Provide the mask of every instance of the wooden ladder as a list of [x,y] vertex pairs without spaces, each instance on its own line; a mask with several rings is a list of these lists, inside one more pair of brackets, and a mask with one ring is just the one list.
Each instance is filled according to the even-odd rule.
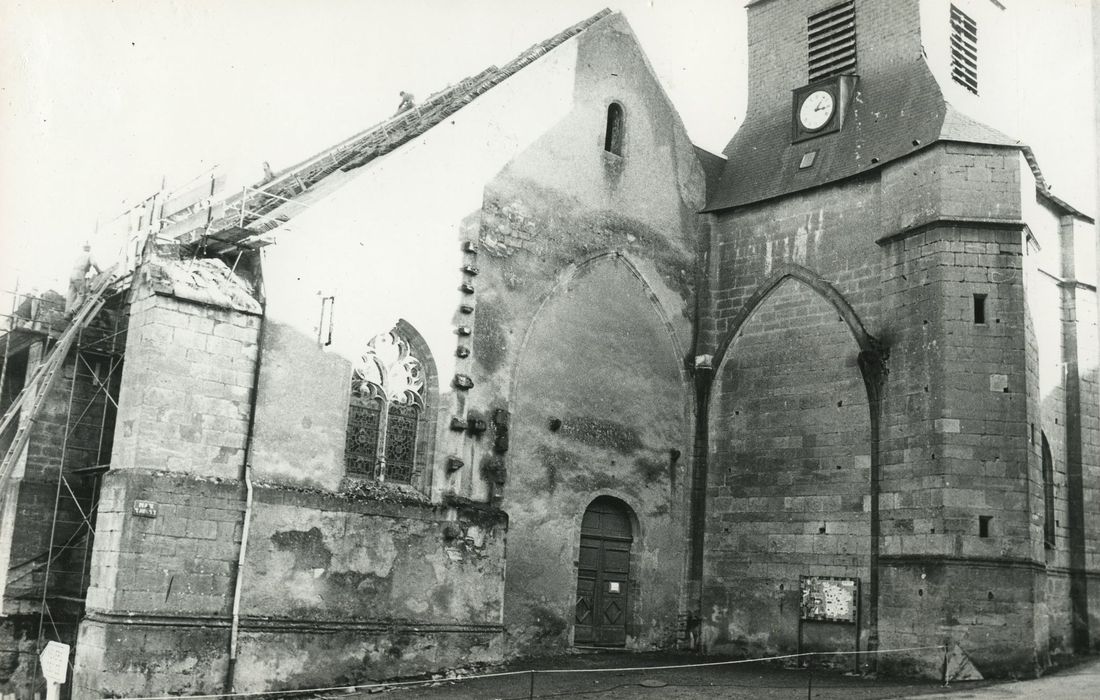
[[[107,293],[115,280],[114,275],[106,273],[96,280],[69,324],[42,362],[36,367],[22,389],[0,419],[0,436],[7,434],[14,427],[14,436],[0,463],[0,502],[5,497],[9,479],[30,435],[30,431],[56,380],[74,342],[80,333],[95,317],[107,301]],[[23,411],[24,405],[29,403],[29,410]]]

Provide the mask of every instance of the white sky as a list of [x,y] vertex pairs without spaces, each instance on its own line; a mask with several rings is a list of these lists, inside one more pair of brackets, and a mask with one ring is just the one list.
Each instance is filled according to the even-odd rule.
[[[278,171],[394,113],[401,89],[421,98],[493,64],[502,65],[526,48],[608,6],[625,13],[696,143],[717,153],[738,127],[744,111],[744,9],[742,0],[125,0],[0,0],[0,289],[10,289],[19,274],[22,286],[64,276],[80,241],[92,235],[97,220],[105,222],[158,189],[163,177],[171,189],[217,164],[247,182],[259,179],[265,159]],[[1064,43],[1037,64],[1049,89],[1053,65],[1064,68],[1091,93],[1088,58],[1066,60],[1088,50],[1088,0],[1020,0],[1017,4],[1042,9],[1037,17],[1083,25],[1084,46]],[[1047,145],[1043,140],[1066,131],[1039,119],[1032,134],[1018,134],[1032,145],[1060,197],[1077,193],[1058,187],[1057,160],[1081,156],[1079,143]],[[1075,204],[1091,210],[1093,198],[1088,190]]]

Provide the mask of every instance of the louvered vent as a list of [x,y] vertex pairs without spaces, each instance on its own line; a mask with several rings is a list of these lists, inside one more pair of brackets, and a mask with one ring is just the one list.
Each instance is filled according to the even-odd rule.
[[976,22],[953,5],[950,9],[951,37],[951,73],[952,79],[974,94],[978,94],[977,57],[977,27]]
[[856,65],[856,38],[854,0],[848,1],[808,17],[808,61],[810,82],[836,75],[854,72]]

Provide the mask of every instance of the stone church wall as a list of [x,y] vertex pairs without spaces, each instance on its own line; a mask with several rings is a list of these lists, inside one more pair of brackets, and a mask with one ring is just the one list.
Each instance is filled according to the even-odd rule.
[[[873,175],[718,216],[715,227],[719,268],[712,310],[716,335],[727,343],[712,406],[707,546],[725,550],[708,561],[703,616],[715,648],[789,649],[798,619],[798,575],[836,575],[846,556],[818,558],[815,540],[826,542],[831,524],[853,518],[852,575],[860,575],[864,593],[863,642],[867,644],[877,615],[879,647],[905,647],[959,640],[979,665],[991,672],[1023,663],[1043,663],[1046,644],[1036,645],[1036,607],[1043,585],[1028,500],[1038,480],[1028,456],[1019,157],[992,148],[949,144],[936,146]],[[819,436],[842,428],[855,432],[842,441],[850,451],[880,465],[877,530],[881,537],[877,611],[869,598],[872,485],[868,472],[830,502],[832,480],[820,483],[819,502],[788,500],[764,518],[767,501],[752,502],[754,484],[727,481],[743,467],[745,454],[723,447],[782,437],[786,406],[765,404],[777,392],[791,401],[834,406],[836,424],[800,425],[791,442],[775,442],[766,453],[772,475],[794,474],[819,457]],[[760,301],[756,296],[783,276],[815,282],[839,300],[831,310],[850,308],[867,332],[887,349],[877,455],[855,419],[843,417],[838,403],[846,391],[867,407],[853,343],[833,345],[822,327],[817,344],[801,345],[799,334],[821,322],[803,318],[810,301],[794,302],[790,280]],[[753,381],[752,357],[772,354],[761,370],[771,389],[746,396],[732,389]],[[768,566],[764,578],[754,574],[758,548],[768,561],[789,559],[795,566]],[[934,653],[909,655],[913,664],[931,671],[943,660]],[[756,626],[758,603],[769,599],[775,624]],[[817,517],[826,532],[788,532]],[[984,295],[986,319],[975,322],[975,295]],[[752,350],[754,337],[766,338],[770,327],[777,336],[760,351]],[[807,374],[820,366],[847,367],[847,374]],[[736,412],[757,402],[755,423]],[[829,308],[818,295],[819,318]],[[942,179],[924,178],[933,166]],[[963,223],[967,211],[980,223]]]
[[[498,523],[469,510],[449,521],[446,509],[414,504],[381,503],[330,493],[314,493],[256,485],[241,596],[240,639],[235,676],[238,691],[316,686],[340,677],[351,683],[423,672],[460,655],[474,663],[500,657],[500,591],[484,581],[501,580],[504,539]],[[227,671],[232,607],[242,529],[245,489],[239,482],[127,469],[107,476],[99,514],[102,544],[96,543],[100,585],[88,593],[88,612],[79,641],[77,696],[98,697],[105,693],[142,694],[153,692],[220,693]],[[133,515],[135,500],[156,504],[156,517]]]
[[[494,512],[431,505],[424,497],[396,492],[381,498],[353,490],[309,488],[310,481],[281,483],[262,473],[255,476],[248,546],[243,568],[238,568],[246,502],[242,472],[260,320],[253,314],[159,294],[142,295],[139,288],[127,350],[127,369],[120,399],[120,439],[102,490],[86,615],[77,647],[77,697],[160,692],[219,692],[228,670],[234,585],[241,580],[240,639],[234,679],[237,690],[301,687],[343,676],[352,682],[437,668],[454,653],[474,661],[500,658],[500,606],[505,522]],[[275,343],[267,348],[272,364],[292,348]]]

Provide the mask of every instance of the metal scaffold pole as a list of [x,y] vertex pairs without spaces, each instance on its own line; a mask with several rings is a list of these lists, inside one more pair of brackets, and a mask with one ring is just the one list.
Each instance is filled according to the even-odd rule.
[[[40,604],[39,622],[37,637],[37,649],[39,653],[44,647],[44,632],[45,622],[48,618],[56,636],[60,637],[49,608],[48,594],[50,587],[50,579],[55,556],[53,551],[56,536],[58,517],[61,501],[61,490],[64,479],[64,470],[73,411],[73,407],[76,385],[76,367],[74,362],[73,376],[70,384],[66,415],[66,427],[62,439],[60,460],[57,466],[58,472],[55,493],[55,500],[52,518]],[[83,329],[79,329],[76,343],[78,348]]]
[[[14,328],[14,322],[18,301],[18,280],[12,295],[11,311],[8,315],[7,322],[7,331],[4,337],[4,349],[2,361],[0,361],[0,400],[2,400],[3,389],[7,376],[8,364],[11,341],[11,335]],[[0,501],[1,503],[4,495],[0,492]]]

